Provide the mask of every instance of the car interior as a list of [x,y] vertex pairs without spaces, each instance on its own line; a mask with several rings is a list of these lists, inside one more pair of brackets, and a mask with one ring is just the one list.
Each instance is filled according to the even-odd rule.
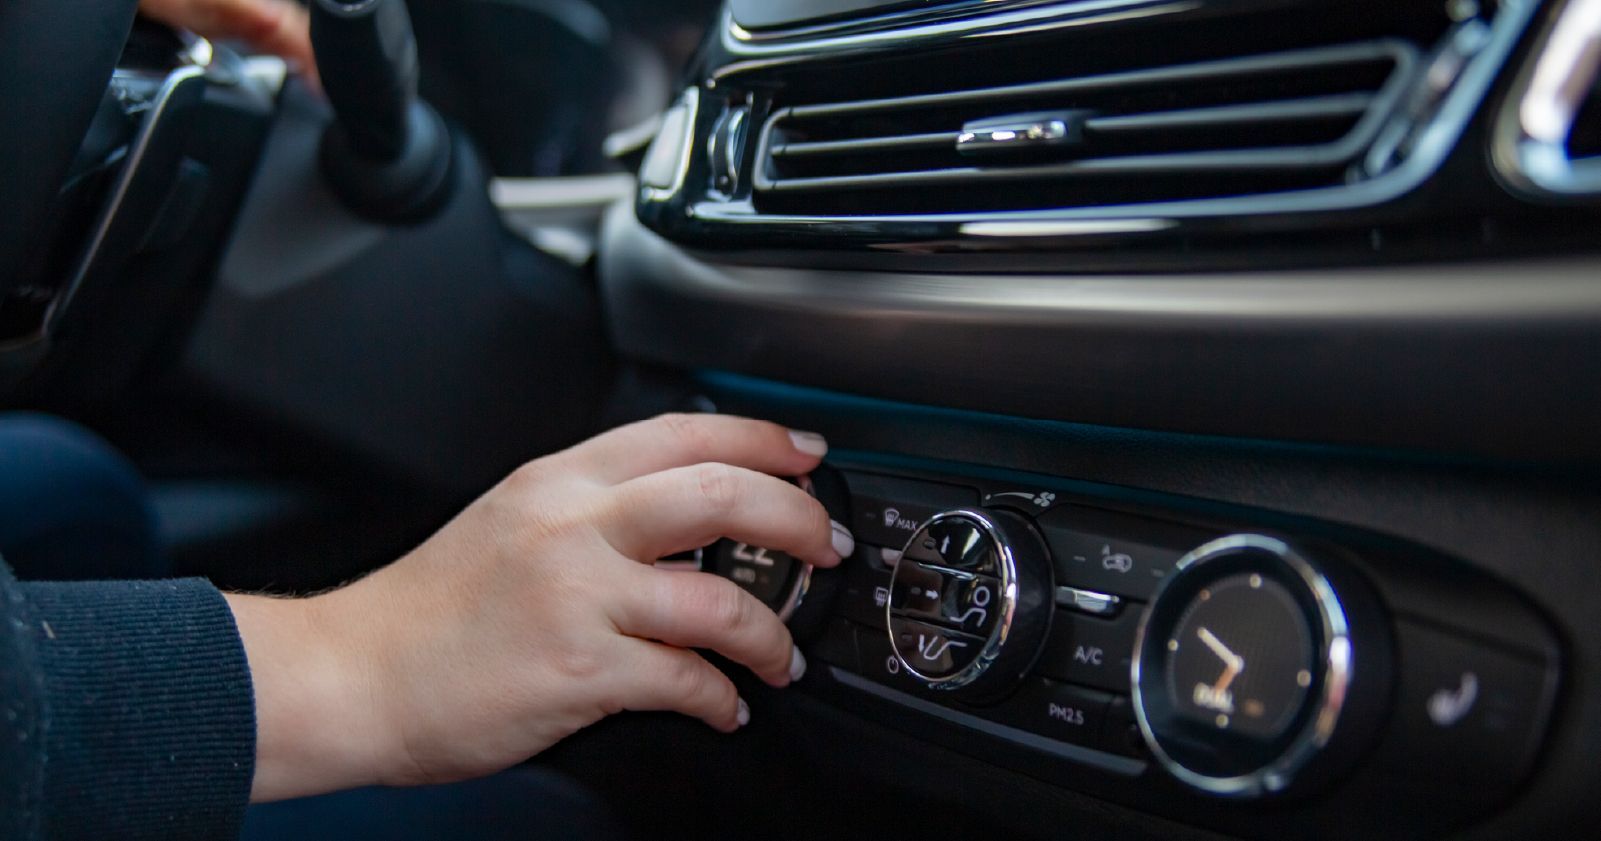
[[1575,837],[1601,815],[1601,236],[1601,0],[364,0],[310,4],[321,85],[283,60],[139,18],[130,33],[88,21],[82,2],[0,21],[0,152],[0,407],[70,417],[113,442],[147,477],[176,573],[244,592],[317,593],[397,559],[516,466],[622,423],[672,411],[760,417],[827,436],[831,455],[805,485],[858,542],[838,570],[728,540],[661,562],[729,578],[779,612],[813,665],[797,687],[776,691],[729,667],[755,715],[735,737],[670,714],[616,715],[532,760],[582,782],[635,835],[680,838],[1346,839]]

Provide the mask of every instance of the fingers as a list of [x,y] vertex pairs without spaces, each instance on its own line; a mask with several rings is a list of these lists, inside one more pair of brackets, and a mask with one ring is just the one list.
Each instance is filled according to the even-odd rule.
[[630,640],[623,650],[621,666],[630,677],[619,698],[623,708],[635,711],[674,711],[702,720],[717,730],[730,733],[749,721],[749,710],[730,680],[704,659],[689,651],[643,640]]
[[804,673],[805,661],[795,646],[788,629],[768,607],[729,580],[707,574],[685,574],[642,568],[636,584],[633,579],[613,608],[613,621],[622,633],[679,647],[712,650],[746,667],[771,686],[784,687]]
[[245,42],[253,49],[276,55],[298,63],[309,73],[314,72],[315,65],[309,34],[309,16],[304,8],[286,0],[141,0],[140,8],[143,13],[168,25],[189,30],[203,37],[215,39],[237,39]]
[[558,456],[594,480],[611,485],[660,471],[708,462],[720,462],[778,476],[800,476],[816,468],[828,447],[823,438],[814,433],[796,432],[774,423],[730,416],[707,414],[671,414],[617,428]]
[[639,477],[610,490],[610,504],[615,514],[604,518],[603,532],[614,547],[628,557],[646,561],[707,545],[722,537],[783,552],[817,566],[833,566],[854,550],[854,542],[846,528],[832,522],[821,504],[795,485],[752,470],[716,463],[703,463]]

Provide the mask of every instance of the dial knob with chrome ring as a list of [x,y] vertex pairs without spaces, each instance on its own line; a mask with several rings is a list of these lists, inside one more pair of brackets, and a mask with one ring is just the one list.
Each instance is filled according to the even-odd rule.
[[1052,571],[1043,542],[1024,519],[1008,512],[959,509],[934,515],[913,534],[895,567],[885,610],[893,651],[907,673],[936,689],[961,692],[968,700],[980,701],[1013,687],[1039,655],[1051,615]]
[[1180,560],[1177,573],[1162,584],[1140,626],[1132,669],[1133,701],[1138,725],[1156,760],[1179,780],[1214,795],[1249,797],[1287,790],[1326,751],[1350,705],[1356,665],[1350,611],[1325,572],[1284,541],[1259,535],[1232,535],[1203,545]]

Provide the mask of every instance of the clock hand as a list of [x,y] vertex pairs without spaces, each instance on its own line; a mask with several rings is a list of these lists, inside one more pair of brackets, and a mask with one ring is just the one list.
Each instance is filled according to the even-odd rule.
[[1244,669],[1244,660],[1233,652],[1214,634],[1207,628],[1203,626],[1197,630],[1198,637],[1232,670],[1237,672]]

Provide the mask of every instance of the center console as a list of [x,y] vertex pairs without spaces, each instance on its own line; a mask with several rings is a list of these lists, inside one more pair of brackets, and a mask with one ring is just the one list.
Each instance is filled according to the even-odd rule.
[[[1552,629],[1515,589],[1419,547],[1324,523],[1034,475],[933,465],[855,454],[835,459],[823,498],[856,533],[859,550],[837,570],[810,570],[783,555],[727,544],[711,549],[715,567],[786,614],[814,659],[828,667],[806,689],[848,706],[866,697],[900,710],[896,724],[1020,767],[1043,770],[1058,783],[1249,836],[1407,837],[1437,833],[1494,810],[1527,777],[1546,738],[1562,675],[1561,647]],[[741,556],[776,578],[739,574]],[[783,585],[804,574],[806,589]]]

